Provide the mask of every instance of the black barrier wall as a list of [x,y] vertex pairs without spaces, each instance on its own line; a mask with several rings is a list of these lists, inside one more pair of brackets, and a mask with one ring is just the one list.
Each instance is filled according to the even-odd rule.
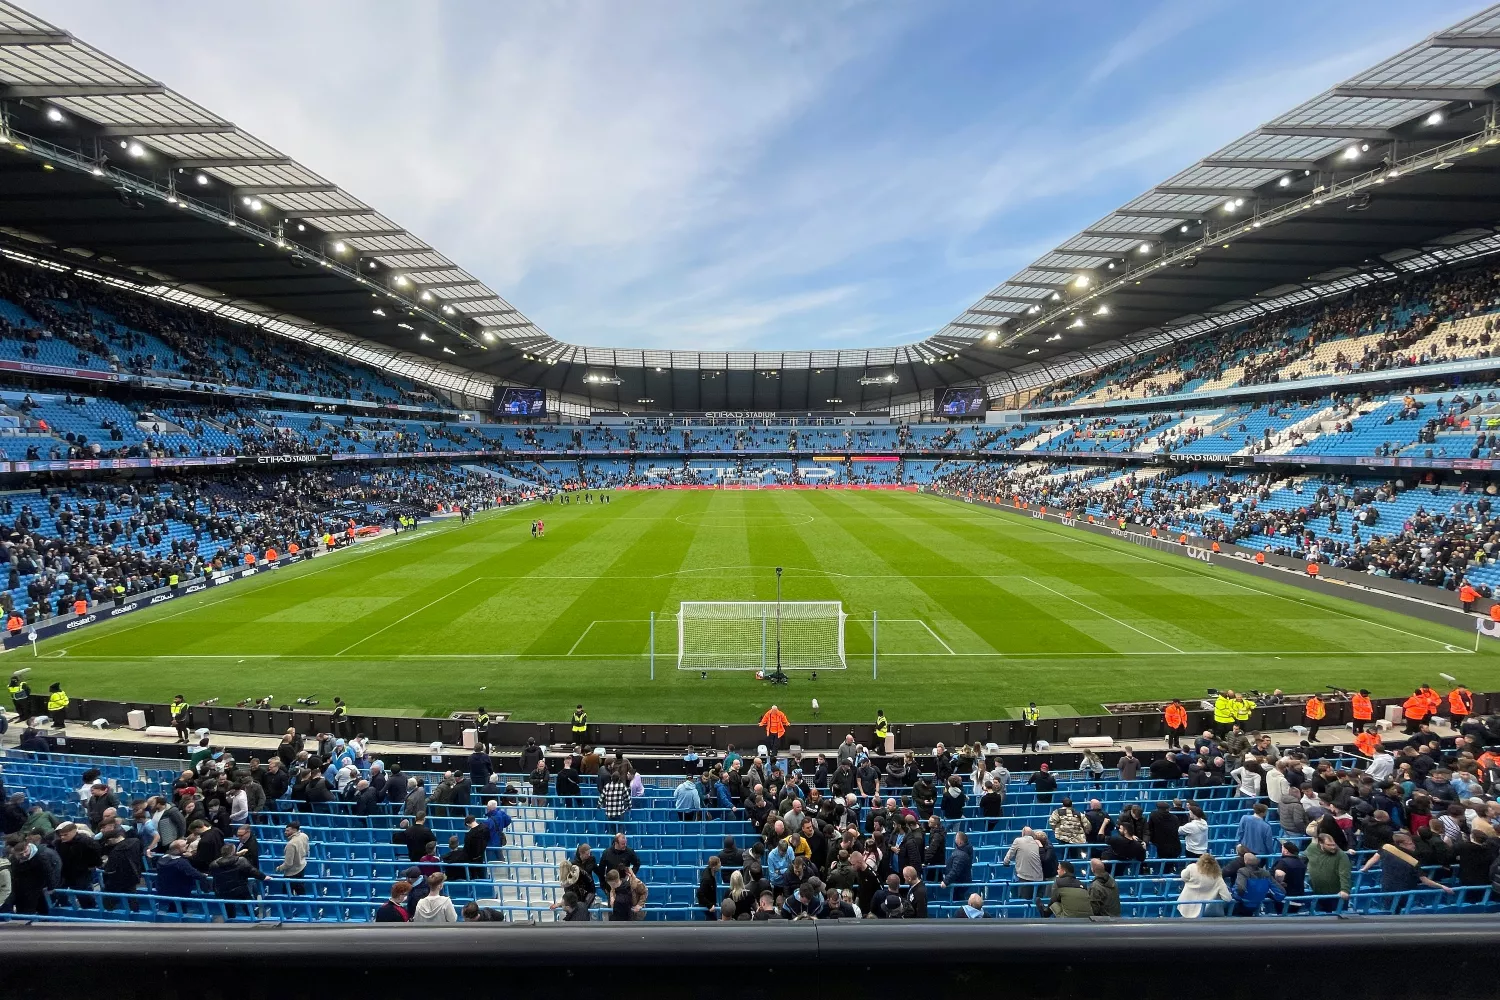
[[357,996],[366,999],[492,995],[600,1000],[773,997],[800,990],[841,997],[905,993],[938,1000],[1001,997],[1124,1000],[1214,997],[1301,1000],[1308,994],[1307,977],[1291,971],[1333,966],[1364,1000],[1430,997],[1435,987],[1454,1000],[1494,997],[1493,947],[1500,947],[1500,921],[1484,916],[1424,917],[1235,919],[1231,933],[1224,921],[993,920],[811,921],[722,924],[667,923],[419,926],[407,925],[110,926],[0,925],[0,995],[20,1000],[93,995],[104,977],[124,996],[269,998]]
[[[607,748],[712,748],[723,753],[731,744],[743,751],[763,743],[764,735],[757,725],[666,725],[599,723],[590,725],[587,742]],[[279,737],[290,727],[304,734],[332,731],[332,717],[325,712],[264,710],[193,706],[188,713],[191,728],[207,727],[213,732]],[[1019,719],[892,724],[897,748],[926,752],[940,742],[951,749],[978,742],[1019,747],[1024,737]],[[1165,736],[1161,714],[1156,712],[1041,719],[1038,735],[1060,750],[1074,736],[1107,736],[1122,744]],[[350,716],[349,733],[362,733],[375,741],[428,745],[441,742],[448,752],[460,748],[467,723],[458,720],[379,716]],[[867,747],[877,747],[872,724],[819,723],[790,725],[782,748],[796,746],[814,752],[834,749],[848,732]],[[498,747],[521,747],[531,738],[548,747],[574,743],[568,722],[502,722],[489,725],[486,741]],[[171,726],[168,705],[73,699],[65,713],[70,720],[90,721],[101,718],[118,727],[125,724],[129,710],[142,709],[148,725]],[[1302,705],[1256,707],[1245,730],[1284,730],[1303,723]],[[1348,701],[1329,701],[1323,727],[1329,737],[1351,719]],[[1500,712],[1500,693],[1475,693],[1474,704],[1476,716]],[[1189,732],[1197,734],[1211,727],[1212,711],[1189,707]],[[1388,705],[1401,705],[1401,699],[1372,699],[1378,719]]]

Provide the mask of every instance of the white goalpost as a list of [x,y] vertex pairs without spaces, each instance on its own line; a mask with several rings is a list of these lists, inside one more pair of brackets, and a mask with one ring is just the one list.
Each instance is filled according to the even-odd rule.
[[698,602],[681,602],[678,614],[678,670],[776,670],[846,669],[844,642],[845,613],[841,601],[759,602]]

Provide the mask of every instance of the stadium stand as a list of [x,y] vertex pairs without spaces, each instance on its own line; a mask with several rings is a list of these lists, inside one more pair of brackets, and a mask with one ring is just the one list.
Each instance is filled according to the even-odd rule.
[[[796,917],[948,918],[1316,916],[1500,912],[1500,853],[1495,718],[1443,739],[1425,731],[1366,757],[1332,746],[1278,746],[1262,734],[1205,735],[1177,750],[1131,758],[1129,768],[1012,774],[992,749],[965,747],[918,759],[910,753],[878,759],[850,741],[837,752],[776,760],[734,755],[708,762],[691,753],[677,776],[641,776],[622,754],[606,761],[589,749],[545,763],[541,748],[524,749],[516,772],[492,773],[489,754],[477,754],[444,773],[407,772],[374,758],[365,741],[289,735],[275,749],[238,760],[203,741],[190,766],[17,750],[0,757],[6,789],[3,824],[8,846],[0,916],[56,921],[237,922],[453,921],[449,908],[418,902],[427,893],[446,895],[465,920],[760,920]],[[28,729],[21,745],[44,749],[45,736]]]

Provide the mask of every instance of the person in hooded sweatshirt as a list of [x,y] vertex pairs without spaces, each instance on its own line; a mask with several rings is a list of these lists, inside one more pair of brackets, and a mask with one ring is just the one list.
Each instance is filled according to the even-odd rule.
[[984,919],[983,898],[979,893],[974,893],[969,896],[967,901],[955,915],[962,918],[971,919]]
[[417,902],[411,917],[411,923],[430,923],[445,924],[458,922],[457,914],[451,899],[444,894],[443,889],[445,878],[440,872],[427,876],[428,894]]

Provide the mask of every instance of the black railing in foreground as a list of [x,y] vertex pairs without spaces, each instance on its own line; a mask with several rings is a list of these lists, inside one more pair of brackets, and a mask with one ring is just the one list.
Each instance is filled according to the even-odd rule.
[[1136,921],[779,921],[728,927],[716,924],[387,925],[333,926],[254,925],[245,927],[0,925],[0,990],[8,999],[92,995],[105,980],[126,996],[292,997],[317,995],[402,998],[492,994],[570,998],[761,997],[804,991],[839,997],[892,993],[932,998],[1019,997],[1085,997],[1095,1000],[1253,995],[1258,1000],[1307,997],[1307,969],[1370,1000],[1417,996],[1493,997],[1500,921],[1491,916],[1318,919],[1286,918]]

